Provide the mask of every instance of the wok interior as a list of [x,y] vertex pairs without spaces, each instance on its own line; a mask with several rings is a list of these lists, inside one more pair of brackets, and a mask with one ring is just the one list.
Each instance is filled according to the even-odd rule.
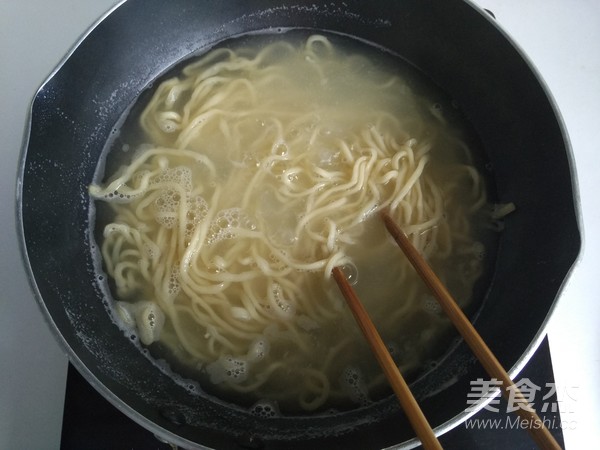
[[[410,439],[415,435],[393,398],[340,415],[263,419],[227,404],[191,394],[148,361],[113,322],[106,311],[105,280],[99,278],[94,268],[87,188],[95,172],[101,152],[123,113],[157,77],[176,63],[228,37],[254,31],[305,28],[348,34],[389,49],[412,63],[452,97],[476,131],[491,163],[498,200],[515,202],[519,211],[507,218],[498,249],[495,273],[474,324],[506,369],[517,364],[539,332],[580,247],[568,147],[557,114],[542,85],[523,58],[487,16],[461,1],[345,2],[318,2],[310,7],[283,2],[220,2],[129,0],[101,22],[38,93],[34,101],[30,138],[22,164],[20,206],[24,247],[37,297],[59,339],[65,344],[75,365],[102,394],[139,422],[175,443],[224,448],[304,448],[309,443],[317,448],[387,447]],[[431,372],[411,386],[432,426],[440,426],[465,410],[469,380],[486,376],[462,343]]]

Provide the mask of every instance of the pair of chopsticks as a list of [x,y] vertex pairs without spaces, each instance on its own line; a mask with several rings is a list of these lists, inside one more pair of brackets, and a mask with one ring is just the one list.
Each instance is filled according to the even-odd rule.
[[[517,387],[489,348],[428,264],[386,211],[380,213],[387,229],[435,297],[446,314],[455,326],[489,375],[502,382],[502,392],[507,398],[511,390],[513,395],[511,398],[517,405],[516,413],[525,421],[535,425],[527,427],[538,447],[542,449],[561,449],[559,445]],[[348,304],[358,324],[399,401],[413,428],[425,449],[438,449],[442,448],[427,420],[395,363],[361,302],[340,268],[336,267],[332,272],[333,276]]]

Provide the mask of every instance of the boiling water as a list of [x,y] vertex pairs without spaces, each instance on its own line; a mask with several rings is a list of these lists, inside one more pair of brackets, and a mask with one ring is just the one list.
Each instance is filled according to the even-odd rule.
[[[113,245],[107,253],[131,263],[131,279],[108,277],[120,324],[138,332],[154,357],[167,360],[175,373],[199,382],[203,390],[248,408],[259,416],[352,408],[377,400],[387,393],[383,377],[323,262],[335,252],[403,373],[411,379],[429,368],[447,349],[452,331],[446,318],[384,229],[376,212],[393,190],[393,177],[382,178],[380,183],[340,191],[341,181],[327,184],[326,179],[352,180],[364,161],[375,158],[368,147],[396,140],[400,146],[372,163],[383,171],[397,152],[408,151],[406,159],[428,157],[421,178],[429,180],[415,193],[416,205],[396,204],[402,224],[462,306],[473,305],[473,290],[491,258],[494,237],[482,198],[486,191],[478,145],[451,101],[409,65],[382,51],[341,36],[327,36],[335,50],[333,54],[318,40],[312,55],[290,52],[286,45],[270,53],[257,68],[276,65],[284,75],[230,103],[227,120],[210,121],[214,114],[199,114],[194,125],[179,133],[176,126],[193,96],[191,88],[167,101],[179,116],[148,106],[157,89],[149,89],[135,104],[107,146],[105,165],[99,167],[98,184],[106,184],[122,175],[133,160],[157,148],[184,148],[207,159],[194,161],[163,149],[129,186],[104,193],[97,205],[96,240],[120,233],[149,235],[142,249],[120,252],[128,240]],[[302,31],[282,34],[247,36],[219,45],[251,58],[268,45],[283,38],[295,48],[304,46],[308,35]],[[184,286],[179,264],[192,258],[204,281],[216,280],[199,295]],[[163,190],[154,187],[152,202],[134,189],[151,169],[158,171],[150,186],[167,185]],[[433,192],[440,192],[443,215],[428,225],[427,208],[436,203]],[[204,225],[202,256],[186,253]],[[348,200],[361,195],[347,224],[342,213]],[[239,118],[250,98],[256,99],[258,112]],[[236,76],[253,84],[254,69],[240,69]],[[180,66],[167,74],[163,79],[185,78]],[[178,262],[166,268],[155,262],[169,258]],[[147,222],[123,218],[136,216],[142,209]],[[391,90],[386,87],[392,75],[399,77]],[[333,193],[327,202],[318,203],[328,189]],[[312,202],[331,211],[319,215]],[[218,91],[204,101],[217,103]],[[229,60],[225,57],[214,60],[214,67]],[[386,116],[399,119],[402,130]],[[183,217],[178,210],[184,202],[187,209]],[[314,67],[312,57],[326,61]],[[143,257],[131,260],[131,251]],[[265,276],[244,275],[262,271]],[[268,104],[261,113],[263,97]],[[292,271],[285,261],[295,262]],[[364,198],[364,191],[377,192]]]

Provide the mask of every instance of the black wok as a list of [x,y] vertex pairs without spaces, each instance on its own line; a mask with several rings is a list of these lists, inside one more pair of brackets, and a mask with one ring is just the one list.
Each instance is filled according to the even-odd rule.
[[[507,218],[499,243],[493,277],[485,288],[485,297],[474,324],[505,367],[517,372],[535,349],[558,294],[580,250],[580,236],[570,148],[559,114],[536,72],[488,14],[461,0],[342,1],[230,0],[130,0],[118,6],[91,30],[35,95],[19,171],[17,200],[21,246],[34,292],[52,330],[66,350],[73,364],[101,394],[129,416],[161,437],[184,447],[289,449],[298,448],[382,448],[409,441],[415,435],[393,398],[339,416],[260,418],[234,406],[193,393],[156,368],[114,324],[107,313],[106,280],[97,274],[87,186],[92,182],[102,152],[123,113],[155,79],[179,61],[226,38],[252,31],[305,27],[352,35],[386,48],[409,61],[445,91],[464,113],[480,140],[492,168],[493,187],[500,201],[513,201],[519,209]],[[429,420],[441,433],[464,420],[469,381],[486,376],[461,343],[432,371],[411,385]]]

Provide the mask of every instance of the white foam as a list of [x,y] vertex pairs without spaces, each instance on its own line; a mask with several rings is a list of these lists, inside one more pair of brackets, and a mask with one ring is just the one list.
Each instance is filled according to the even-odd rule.
[[180,274],[178,265],[173,265],[169,279],[168,291],[171,299],[175,297],[179,292],[181,288],[179,281],[179,274]]
[[271,401],[265,400],[260,400],[254,404],[250,409],[251,414],[263,418],[272,418],[282,416],[276,403]]
[[255,340],[250,346],[247,356],[248,361],[253,362],[264,359],[269,353],[270,349],[270,344],[268,340],[264,337],[260,337]]
[[442,309],[439,303],[434,297],[430,295],[426,295],[423,304],[424,309],[428,312],[434,314],[441,314],[442,310]]
[[186,223],[185,236],[187,240],[191,239],[198,224],[202,222],[205,218],[208,212],[209,207],[207,201],[201,196],[199,195],[192,198],[188,197],[187,202],[188,211],[186,217]]
[[361,405],[365,405],[369,403],[368,395],[366,385],[363,376],[359,368],[349,366],[344,369],[340,379],[340,384],[343,390],[352,401]]
[[275,304],[273,309],[275,313],[284,318],[290,318],[295,315],[296,311],[295,306],[288,301],[283,295],[283,289],[279,283],[273,283],[272,288],[272,298]]
[[125,326],[133,328],[136,324],[135,319],[134,312],[131,304],[120,301],[116,301],[115,304],[115,311],[118,316],[122,321]]
[[222,356],[216,361],[207,365],[206,370],[210,378],[210,382],[214,384],[219,384],[226,381],[231,383],[238,384],[246,380],[248,375],[248,361],[244,358],[237,358],[229,355],[227,356]]
[[148,345],[158,340],[165,321],[165,315],[159,306],[153,302],[140,302],[135,305],[135,315],[139,339],[143,344]]
[[231,239],[236,236],[234,229],[239,228],[250,230],[256,230],[256,224],[246,212],[240,208],[230,208],[218,212],[211,223],[207,239],[207,244],[210,245],[227,239]]
[[318,323],[316,321],[305,315],[301,315],[296,318],[296,321],[298,325],[298,326],[306,331],[311,331],[316,329],[320,327]]
[[104,229],[103,234],[104,238],[107,238],[110,234],[115,233],[128,234],[130,229],[129,225],[114,223],[112,223],[107,225]]
[[144,253],[152,260],[157,260],[161,255],[161,250],[155,243],[151,241],[148,241],[144,243]]

